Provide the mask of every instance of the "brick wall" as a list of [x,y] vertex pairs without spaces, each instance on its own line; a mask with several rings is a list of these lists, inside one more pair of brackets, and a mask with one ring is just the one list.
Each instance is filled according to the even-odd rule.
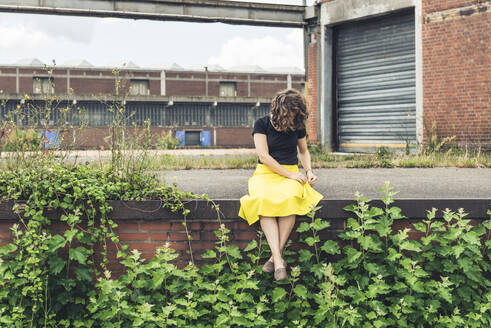
[[[240,73],[232,72],[209,72],[208,77],[208,96],[219,96],[219,85],[220,81],[237,83],[237,96],[248,97],[249,93],[248,80],[251,84],[251,97],[271,97],[278,91],[287,88],[287,74]],[[76,94],[84,95],[114,94],[115,77],[110,69],[75,69],[69,69],[70,79],[70,86]],[[174,72],[169,70],[165,75],[166,95],[171,96],[206,96],[206,76],[203,72],[185,71]],[[134,78],[149,80],[150,95],[161,96],[161,71],[120,71],[119,76],[122,81]],[[47,72],[41,68],[19,68],[19,94],[33,93],[33,76],[48,76]],[[16,68],[8,67],[0,67],[0,89],[5,93],[16,93]],[[62,94],[67,93],[67,70],[53,70],[53,78],[55,85],[55,92]],[[304,80],[302,75],[297,74],[292,76],[292,80],[297,82],[298,87]]]
[[255,83],[251,85],[251,96],[256,97],[272,97],[278,92],[287,88],[287,85],[286,80],[285,82],[271,83]]
[[[150,126],[151,136],[151,142],[156,143],[159,138],[164,136],[171,130],[174,134],[176,130],[199,129],[210,131],[211,139],[211,143],[213,146],[214,134],[216,132],[216,145],[224,147],[254,147],[253,139],[251,135],[252,127],[206,127],[202,126],[182,127],[168,127]],[[110,135],[110,127],[86,127],[80,132],[76,129],[76,141],[77,149],[109,149],[109,145],[104,138]],[[65,128],[59,131],[62,140],[61,145],[62,148],[70,145],[73,141],[73,129],[69,128]],[[130,139],[134,133],[134,127],[127,127],[125,131],[125,136]]]
[[[456,141],[459,146],[481,147],[491,149],[491,66],[489,60],[491,53],[489,46],[490,42],[491,20],[491,8],[489,1],[481,0],[422,0],[422,16],[423,25],[422,29],[423,67],[423,125],[431,128],[432,120],[436,122],[438,135],[443,138],[456,135]],[[316,92],[315,87],[310,84],[315,81],[316,63],[314,59],[315,53],[309,51],[309,92]],[[426,129],[423,127],[423,143],[427,144],[428,137]],[[323,3],[334,0],[322,0]],[[311,99],[313,105],[316,99]]]
[[9,77],[4,77],[0,78],[0,90],[1,90],[5,93],[15,93],[16,89],[16,79],[17,78],[8,76]]
[[423,0],[423,13],[425,14],[433,12],[437,12],[445,10],[464,7],[479,3],[485,1],[473,0]]
[[[216,128],[216,137],[217,145],[224,146],[248,146],[253,147],[254,145],[253,138],[251,134],[253,129],[250,127],[223,127],[221,128]],[[213,131],[212,133],[212,139],[213,137]]]
[[[110,127],[101,126],[103,127],[86,127],[80,131],[75,129],[76,137],[76,141],[77,149],[103,149],[107,150],[110,149],[110,139],[106,142],[105,138],[111,135]],[[150,126],[151,139],[151,143],[157,143],[158,139],[165,136],[171,128],[160,127],[156,126]],[[61,142],[61,147],[62,149],[73,143],[73,129],[69,128],[65,128],[60,131],[60,138],[64,138]],[[125,132],[125,138],[129,138],[129,140],[134,140],[135,131],[133,127],[126,127]],[[144,128],[139,128],[139,135],[142,135]]]
[[[70,86],[74,91],[75,94],[87,95],[92,93],[96,95],[100,93],[103,94],[113,94],[115,90],[115,79],[110,78],[104,79],[92,78],[88,77],[76,78],[70,77]],[[58,92],[57,88],[55,92]]]
[[187,81],[183,80],[184,81],[176,80],[166,80],[166,95],[185,96],[204,96],[206,93],[206,88],[205,81],[190,81],[192,80]]
[[[482,147],[491,149],[491,67],[489,59],[491,55],[490,47],[491,15],[491,10],[484,6],[480,6],[481,1],[444,0],[424,0],[423,9],[423,122],[430,129],[432,121],[436,122],[438,134],[442,137],[455,135],[457,144],[461,146]],[[427,132],[424,128],[424,143],[427,143]]]
[[318,71],[317,66],[317,41],[313,43],[309,43],[308,48],[308,68],[307,81],[308,85],[307,90],[307,105],[309,113],[309,118],[307,124],[307,128],[308,140],[312,143],[317,143],[318,139],[317,124],[318,126],[317,115],[317,99],[318,95],[317,90],[317,75]]
[[[160,205],[160,201],[134,202],[125,202],[126,206],[119,201],[110,201],[109,205],[113,207],[112,218],[119,226],[113,230],[118,234],[121,243],[129,245],[130,249],[137,249],[142,252],[142,257],[149,259],[154,256],[156,248],[167,243],[172,248],[180,252],[180,257],[174,262],[181,267],[187,264],[190,258],[188,241],[182,218],[162,208],[158,209]],[[470,215],[470,224],[474,226],[480,223],[487,216],[484,212],[489,206],[489,200],[453,200],[449,201],[433,200],[420,201],[416,200],[396,201],[392,206],[398,206],[408,218],[395,221],[392,227],[394,232],[408,228],[409,239],[420,239],[424,234],[414,229],[413,223],[421,222],[421,217],[425,217],[425,208],[431,208],[431,203],[438,208],[448,207],[455,211],[459,207],[464,207]],[[213,231],[219,228],[219,223],[213,210],[203,201],[197,201],[186,205],[191,211],[188,217],[187,224],[189,232],[192,237],[191,244],[194,259],[198,265],[204,262],[200,255],[207,249],[212,249],[216,244],[217,239]],[[242,249],[253,239],[259,239],[256,232],[261,230],[259,221],[250,226],[245,221],[237,216],[239,205],[238,200],[217,201],[223,214],[221,221],[231,232],[229,233],[230,243]],[[341,210],[345,206],[354,202],[351,200],[324,200],[319,204],[323,206],[317,216],[330,222],[330,227],[320,232],[320,241],[335,240],[341,245],[347,244],[337,236],[346,228],[346,221],[350,214]],[[0,203],[0,246],[6,245],[12,238],[10,228],[13,224],[18,222],[6,203]],[[116,254],[118,249],[116,245],[108,240],[108,248],[109,268],[115,271],[113,277],[119,277],[122,267],[117,261]],[[49,229],[56,233],[62,234],[69,227],[66,223],[57,220],[54,214],[49,216],[52,221]],[[298,217],[290,237],[293,242],[290,249],[297,250],[307,246],[297,243],[298,235],[295,231],[301,221],[308,220],[304,217]],[[94,257],[95,261],[100,261],[102,248],[100,244],[94,248],[96,252]],[[373,201],[372,206],[382,207],[382,203],[378,201]],[[441,220],[442,212],[438,210],[436,219]],[[78,247],[78,243],[72,243],[71,247]],[[86,224],[82,224],[81,228],[86,228]]]

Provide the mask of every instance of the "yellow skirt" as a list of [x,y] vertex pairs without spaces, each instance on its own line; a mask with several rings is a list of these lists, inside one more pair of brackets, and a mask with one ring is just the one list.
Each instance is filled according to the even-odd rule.
[[[239,216],[244,219],[251,225],[259,220],[259,215],[268,217],[287,216],[294,214],[299,215],[305,215],[310,212],[311,208],[317,205],[323,196],[311,187],[309,183],[302,184],[296,180],[287,178],[276,173],[263,164],[258,164],[253,175],[248,181],[248,188],[249,194],[240,198],[240,205]],[[298,172],[299,170],[297,165],[281,165],[291,172]]]

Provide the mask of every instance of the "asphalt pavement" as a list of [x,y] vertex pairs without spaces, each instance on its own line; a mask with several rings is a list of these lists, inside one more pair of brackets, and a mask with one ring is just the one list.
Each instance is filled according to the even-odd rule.
[[[330,168],[326,169],[315,169],[318,180],[314,188],[322,194],[325,199],[353,199],[356,191],[371,199],[379,199],[382,195],[379,190],[387,180],[398,194],[394,198],[405,199],[449,199],[453,198],[464,199],[491,199],[491,168],[341,168]],[[234,169],[227,170],[188,170],[166,171],[159,172],[160,178],[168,183],[176,182],[178,187],[184,191],[189,191],[199,194],[207,194],[213,199],[237,199],[248,193],[248,180],[254,170]],[[181,149],[177,150],[151,150],[149,155],[156,156],[164,154],[194,158],[205,156],[223,157],[231,155],[238,156],[249,156],[255,154],[255,149]],[[108,160],[110,156],[110,151],[69,151],[68,157],[79,162],[94,160]],[[0,154],[0,158],[10,155],[4,152]]]
[[[462,199],[491,198],[491,168],[369,168],[365,169],[353,168],[336,168],[334,169],[316,169],[314,173],[318,176],[318,180],[314,188],[323,195],[325,199],[354,199],[356,191],[371,199],[380,199],[382,193],[378,190],[383,187],[385,181],[389,181],[397,192],[396,199],[444,199],[457,198]],[[254,170],[234,169],[228,170],[182,170],[161,172],[160,177],[167,183],[176,182],[178,187],[183,191],[191,191],[198,194],[206,193],[213,199],[237,199],[248,193],[248,180]]]

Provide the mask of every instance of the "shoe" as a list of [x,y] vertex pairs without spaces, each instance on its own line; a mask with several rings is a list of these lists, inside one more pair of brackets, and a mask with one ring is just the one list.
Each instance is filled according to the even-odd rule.
[[274,263],[271,261],[269,260],[263,265],[262,270],[263,272],[270,273],[274,272]]
[[286,267],[286,263],[285,261],[283,262],[284,266],[283,268],[276,269],[274,272],[274,276],[275,280],[279,281],[282,280],[286,279],[287,275]]
[[287,273],[286,268],[280,268],[274,271],[274,276],[275,280],[279,281],[282,280],[286,279],[287,275]]

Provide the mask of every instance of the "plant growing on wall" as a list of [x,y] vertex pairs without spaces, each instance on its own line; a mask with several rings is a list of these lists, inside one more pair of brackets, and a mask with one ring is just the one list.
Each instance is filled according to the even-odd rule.
[[[331,222],[316,217],[315,208],[298,227],[299,239],[305,247],[297,252],[285,250],[291,269],[290,279],[280,284],[260,271],[259,259],[267,257],[267,251],[262,234],[241,250],[229,242],[230,229],[220,219],[220,209],[215,205],[219,227],[215,232],[217,237],[216,246],[200,255],[210,261],[198,268],[192,261],[182,269],[173,263],[179,256],[168,244],[158,248],[154,258],[146,262],[138,250],[131,250],[120,244],[114,229],[117,224],[106,215],[112,210],[107,204],[107,199],[161,199],[163,206],[183,215],[183,224],[188,213],[183,202],[199,196],[179,192],[176,188],[159,185],[152,175],[141,176],[130,183],[124,176],[112,175],[110,170],[98,171],[86,166],[68,167],[56,164],[37,169],[30,168],[0,173],[0,194],[2,198],[18,200],[14,208],[19,215],[19,223],[12,227],[14,242],[0,248],[0,324],[10,327],[301,327],[410,327],[420,326],[449,327],[488,327],[491,321],[490,257],[491,253],[491,219],[473,227],[462,209],[456,212],[444,210],[444,220],[435,220],[436,208],[428,211],[427,217],[413,226],[425,235],[419,240],[410,239],[407,230],[393,230],[392,223],[405,217],[399,208],[392,205],[395,192],[387,183],[382,189],[384,208],[370,206],[370,200],[360,195],[344,209],[354,214],[347,221],[346,228],[340,235],[342,242],[320,239],[321,231],[329,227]],[[125,269],[124,274],[113,280],[107,266],[107,250],[111,243],[118,249],[117,257]],[[47,210],[61,210],[60,220],[68,226],[60,235],[49,229],[50,219],[45,215]],[[101,250],[102,259],[96,259],[96,251]]]

